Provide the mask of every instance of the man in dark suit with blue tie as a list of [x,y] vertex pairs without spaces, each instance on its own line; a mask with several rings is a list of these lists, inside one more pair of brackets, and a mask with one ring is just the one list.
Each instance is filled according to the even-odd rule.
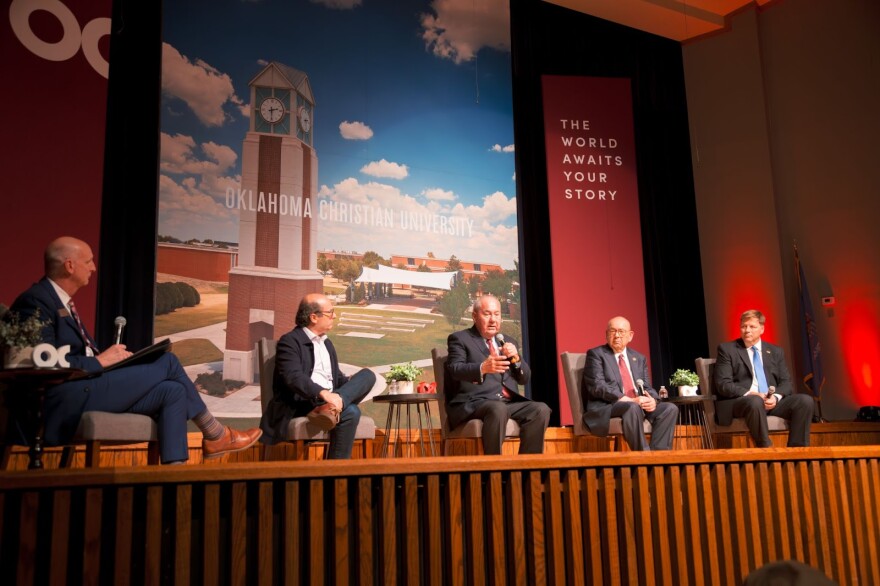
[[220,424],[209,411],[175,355],[169,352],[149,363],[125,366],[104,373],[104,369],[132,355],[123,344],[115,344],[101,351],[80,320],[72,298],[80,288],[87,285],[96,268],[92,251],[87,243],[73,237],[60,237],[48,245],[44,257],[45,276],[17,298],[9,310],[24,319],[39,312],[40,319],[47,322],[41,340],[55,347],[71,346],[67,358],[71,367],[83,370],[91,375],[87,378],[58,385],[47,392],[45,403],[45,440],[52,446],[71,442],[84,411],[127,412],[149,415],[157,421],[161,462],[166,463],[181,463],[188,460],[187,421],[192,420],[203,433],[203,458],[211,458],[246,449],[259,439],[261,430],[253,429],[242,432]]
[[[603,437],[608,435],[611,417],[621,417],[624,438],[632,451],[671,449],[679,410],[674,404],[659,402],[659,396],[651,386],[646,357],[628,347],[634,336],[630,323],[626,318],[619,316],[609,320],[606,330],[606,344],[588,350],[583,375],[582,389],[585,408],[583,422],[592,434]],[[652,424],[651,444],[646,441],[643,422],[647,419]]]
[[747,310],[740,318],[741,338],[718,346],[714,375],[716,391],[719,399],[716,404],[716,417],[720,425],[730,425],[733,417],[741,417],[745,419],[751,435],[758,447],[768,447],[772,445],[768,433],[767,414],[790,420],[788,447],[809,446],[811,420],[813,415],[813,399],[807,394],[793,394],[793,386],[782,348],[761,340],[767,319],[759,310]]
[[474,324],[471,328],[453,333],[447,338],[448,354],[446,369],[444,397],[450,426],[454,428],[470,419],[483,420],[482,438],[485,455],[500,455],[508,419],[512,419],[520,424],[520,454],[543,454],[545,432],[549,422],[550,408],[544,403],[529,400],[518,392],[518,385],[528,383],[531,368],[519,357],[514,340],[500,341],[497,337],[501,329],[501,314],[499,300],[491,295],[483,295],[474,301],[472,311]]

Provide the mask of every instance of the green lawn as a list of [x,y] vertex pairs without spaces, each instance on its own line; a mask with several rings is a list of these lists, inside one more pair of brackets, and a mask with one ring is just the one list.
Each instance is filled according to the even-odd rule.
[[187,339],[173,343],[173,351],[180,361],[183,366],[187,366],[197,364],[201,364],[223,360],[223,353],[212,343],[205,339]]
[[339,316],[370,315],[377,315],[390,320],[393,316],[417,319],[433,319],[434,323],[412,332],[380,331],[385,336],[380,339],[365,338],[340,335],[349,332],[358,331],[341,326],[337,323],[330,335],[341,361],[361,366],[372,366],[405,362],[431,358],[430,350],[434,347],[445,347],[447,337],[452,331],[447,321],[440,314],[420,314],[409,312],[396,312],[344,307],[336,309]]
[[190,308],[180,308],[171,313],[154,317],[154,337],[159,338],[180,332],[224,322],[227,318],[227,307],[223,305],[216,305],[209,308],[202,308],[198,306]]

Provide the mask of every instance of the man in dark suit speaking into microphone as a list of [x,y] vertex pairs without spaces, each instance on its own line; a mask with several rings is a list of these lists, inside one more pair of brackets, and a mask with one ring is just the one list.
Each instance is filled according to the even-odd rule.
[[[624,438],[632,451],[671,449],[679,409],[673,404],[660,402],[659,397],[651,385],[645,356],[627,347],[635,335],[627,318],[617,316],[609,321],[606,330],[606,344],[589,350],[587,354],[583,377],[584,423],[592,434],[603,437],[608,435],[610,418],[621,417]],[[652,425],[650,446],[646,440],[643,429],[643,423],[646,418]]]
[[131,356],[125,345],[117,343],[101,351],[82,323],[72,298],[90,279],[96,268],[92,251],[87,243],[72,237],[60,237],[48,245],[44,256],[45,276],[17,298],[8,311],[25,319],[39,311],[39,318],[47,322],[42,334],[42,341],[56,347],[71,346],[67,358],[71,367],[86,371],[92,376],[53,387],[47,392],[45,403],[45,438],[50,445],[69,443],[76,431],[82,413],[86,411],[127,412],[149,415],[157,421],[160,456],[163,463],[181,463],[188,460],[187,421],[192,420],[203,433],[203,458],[211,458],[246,449],[259,439],[262,432],[257,428],[242,432],[220,424],[209,411],[175,355],[169,352],[162,354],[150,363],[125,366],[105,372],[107,368]]
[[446,367],[445,397],[447,414],[452,429],[470,419],[483,420],[482,438],[485,455],[500,454],[508,419],[512,419],[520,424],[520,454],[539,454],[543,452],[545,434],[551,411],[546,404],[530,400],[518,393],[518,385],[527,383],[531,374],[529,366],[519,356],[515,340],[505,340],[501,332],[501,314],[499,300],[491,295],[483,295],[473,302],[472,315],[474,324],[471,328],[453,333],[447,338],[448,356]]

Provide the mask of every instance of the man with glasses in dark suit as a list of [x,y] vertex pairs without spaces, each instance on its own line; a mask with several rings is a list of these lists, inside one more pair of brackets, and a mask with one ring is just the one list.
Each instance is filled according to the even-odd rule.
[[[619,316],[609,320],[605,333],[606,344],[590,349],[587,354],[583,377],[584,423],[592,434],[603,437],[608,435],[611,417],[621,417],[624,438],[631,450],[671,450],[679,409],[673,404],[660,402],[658,394],[651,386],[646,357],[640,353],[627,347],[635,335],[627,318]],[[649,445],[642,427],[646,419],[652,424],[651,440]]]
[[376,381],[376,374],[369,369],[362,369],[350,378],[341,372],[335,348],[327,336],[334,326],[335,310],[330,299],[320,293],[306,295],[301,301],[296,316],[296,327],[278,340],[273,385],[274,394],[262,417],[263,443],[272,445],[282,440],[291,418],[307,416],[312,424],[330,433],[330,443],[326,459],[347,459],[351,457],[354,438],[361,414],[357,404],[369,393]]

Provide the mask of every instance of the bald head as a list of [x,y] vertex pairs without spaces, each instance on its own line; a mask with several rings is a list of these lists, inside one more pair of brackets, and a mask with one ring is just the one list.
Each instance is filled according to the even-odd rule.
[[630,323],[624,316],[618,316],[609,320],[606,331],[606,341],[616,354],[623,351],[631,341],[633,337]]
[[65,236],[54,239],[47,247],[44,253],[44,274],[72,296],[82,287],[88,284],[91,275],[96,270],[92,250],[86,242],[70,236]]
[[299,305],[296,317],[296,325],[302,327],[307,327],[311,329],[316,333],[320,335],[329,332],[333,325],[333,320],[335,313],[331,300],[321,293],[311,293],[304,296]]
[[46,248],[44,254],[44,271],[46,275],[54,280],[62,275],[65,260],[75,257],[83,248],[89,248],[86,243],[76,238],[68,236],[65,236],[54,239]]

